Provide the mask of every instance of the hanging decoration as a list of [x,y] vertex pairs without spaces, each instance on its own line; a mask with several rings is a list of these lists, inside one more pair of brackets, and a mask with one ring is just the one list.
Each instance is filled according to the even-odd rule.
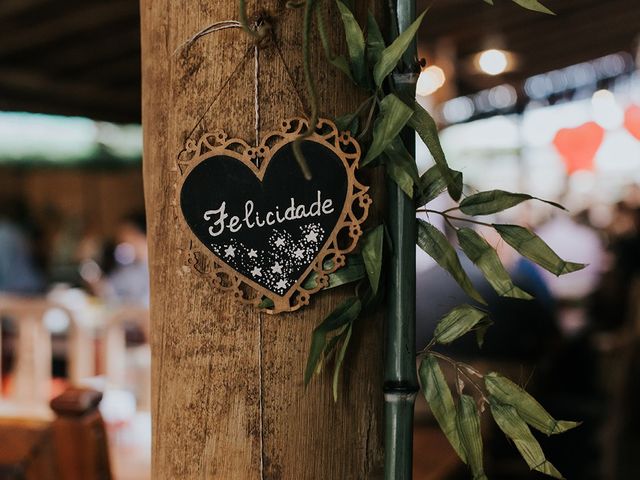
[[588,122],[578,127],[560,129],[554,138],[553,143],[558,152],[562,157],[565,164],[566,170],[569,175],[581,170],[592,171],[594,168],[594,158],[603,141],[605,132],[603,128],[595,122]]
[[627,108],[624,117],[624,126],[627,131],[634,137],[638,140],[640,140],[640,106],[636,105],[632,105]]
[[[332,121],[318,118],[315,90],[310,88],[311,112],[307,119],[295,118],[282,121],[279,130],[268,133],[260,141],[260,50],[273,47],[304,110],[304,104],[282,55],[268,17],[260,15],[250,26],[243,5],[240,21],[227,20],[215,23],[197,33],[181,45],[178,50],[187,48],[204,36],[226,29],[243,29],[254,40],[190,132],[177,161],[180,177],[177,182],[176,202],[185,232],[189,232],[186,262],[197,271],[210,279],[217,290],[231,295],[238,300],[271,313],[294,311],[309,303],[310,295],[330,285],[328,276],[346,264],[346,255],[355,249],[362,232],[361,224],[366,220],[371,202],[367,187],[356,180],[355,173],[359,165],[361,148],[349,132],[341,132]],[[253,52],[255,145],[244,140],[230,138],[221,128],[202,135],[197,142],[190,138],[237,71],[250,57]],[[306,8],[305,32],[310,28],[310,9]],[[306,54],[305,75],[309,83],[310,69]]]
[[[191,232],[188,253],[189,262],[197,271],[210,277],[216,289],[230,293],[239,300],[263,308],[271,313],[295,310],[309,303],[309,296],[328,285],[330,273],[345,265],[345,255],[354,249],[362,233],[361,225],[367,217],[371,200],[366,187],[356,180],[355,174],[360,158],[360,146],[348,133],[340,133],[333,122],[322,118],[312,133],[307,133],[308,121],[298,118],[284,121],[280,130],[267,134],[260,144],[254,147],[239,139],[229,139],[223,131],[206,134],[198,142],[188,141],[185,147],[187,159],[179,164],[181,176],[178,201],[187,232]],[[305,139],[301,147],[311,173],[311,180],[305,179],[293,152],[293,142],[304,133]]]

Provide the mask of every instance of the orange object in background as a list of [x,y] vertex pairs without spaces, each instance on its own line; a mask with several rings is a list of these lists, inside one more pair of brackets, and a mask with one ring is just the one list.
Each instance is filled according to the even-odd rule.
[[626,130],[638,140],[640,140],[640,106],[636,105],[630,105],[625,112],[624,121],[624,126]]
[[563,158],[567,172],[570,175],[578,171],[583,170],[592,171],[594,168],[594,158],[603,141],[605,132],[603,128],[596,123],[591,121],[574,128],[563,128],[558,131],[553,141],[554,146]]

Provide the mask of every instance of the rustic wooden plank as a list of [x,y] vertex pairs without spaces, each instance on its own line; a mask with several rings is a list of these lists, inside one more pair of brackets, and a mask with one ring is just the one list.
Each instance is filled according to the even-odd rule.
[[[153,479],[193,478],[348,479],[374,478],[381,464],[381,390],[382,333],[380,317],[362,320],[348,360],[341,398],[334,406],[326,373],[304,393],[302,375],[312,329],[346,295],[346,291],[320,294],[313,299],[310,307],[292,314],[273,316],[262,315],[212,291],[208,283],[185,268],[179,254],[185,234],[176,228],[172,186],[176,182],[175,159],[187,135],[244,54],[251,40],[235,29],[209,35],[191,47],[187,56],[173,52],[184,40],[212,22],[237,18],[237,1],[211,2],[201,0],[142,0],[141,5],[142,20],[143,120],[145,139],[144,171],[146,203],[148,208],[152,289],[153,454]],[[230,136],[253,139],[253,59],[242,66],[191,138],[196,138],[205,130],[223,127]],[[281,60],[273,48],[260,54],[261,130],[274,128],[282,118],[300,113],[301,107]],[[356,105],[357,94],[315,51],[313,62],[316,70],[323,114],[344,113]],[[283,56],[300,90],[302,86],[300,44],[301,10],[285,10],[278,18],[276,28]],[[259,2],[259,9],[273,9],[284,2]]]

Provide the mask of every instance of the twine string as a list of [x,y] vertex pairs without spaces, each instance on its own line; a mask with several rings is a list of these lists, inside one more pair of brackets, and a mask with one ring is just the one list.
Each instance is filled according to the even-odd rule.
[[[224,81],[186,136],[186,138],[191,137],[221,95],[223,91],[237,74],[241,67],[248,58],[249,54],[253,49],[254,65],[254,120],[255,144],[258,145],[260,141],[260,124],[261,120],[260,105],[260,49],[272,45],[284,67],[287,76],[304,113],[305,103],[297,87],[290,70],[285,60],[277,40],[273,37],[271,24],[263,18],[259,19],[250,27],[245,28],[246,12],[241,8],[241,21],[227,20],[216,22],[202,29],[194,34],[177,47],[174,54],[187,50],[200,39],[210,34],[227,29],[248,29],[254,39],[253,45],[249,46],[230,74]],[[186,150],[179,151],[178,158]]]
[[216,22],[204,28],[198,32],[193,35],[188,39],[177,47],[174,52],[174,55],[180,51],[188,48],[200,38],[217,31],[233,28],[242,28],[240,22],[233,20],[223,20],[225,21]]

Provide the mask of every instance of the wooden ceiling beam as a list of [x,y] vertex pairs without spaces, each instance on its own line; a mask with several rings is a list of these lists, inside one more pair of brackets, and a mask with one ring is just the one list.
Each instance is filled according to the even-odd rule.
[[102,3],[85,3],[75,11],[52,19],[44,23],[38,23],[28,28],[18,28],[12,31],[6,28],[3,32],[3,40],[0,44],[0,57],[10,55],[18,52],[30,50],[54,42],[60,38],[72,36],[80,32],[90,32],[100,26],[121,20],[125,18],[139,15],[137,2],[129,0],[121,0]]
[[71,104],[85,104],[100,107],[119,109],[131,108],[132,104],[139,102],[139,93],[124,89],[110,89],[103,86],[85,82],[71,81],[64,81],[50,78],[37,72],[3,69],[0,73],[0,96],[7,97],[1,93],[5,89],[15,92],[21,92],[23,97],[30,95],[39,98],[51,97],[55,101],[62,99]]
[[76,78],[80,81],[95,81],[99,83],[108,84],[112,82],[118,82],[125,78],[140,78],[141,64],[140,57],[136,55],[129,55],[110,62],[104,62],[91,68],[86,68]]
[[50,0],[3,0],[0,4],[0,19],[3,21],[10,17],[24,13],[39,7],[47,3]]
[[[139,63],[140,51],[139,39],[140,33],[137,27],[129,27],[119,30],[108,36],[102,36],[98,38],[86,38],[65,47],[51,49],[46,58],[41,59],[47,70],[57,74],[81,71],[88,64],[102,63],[106,59],[111,59],[124,54],[137,58]],[[117,44],[118,48],[114,48]]]

